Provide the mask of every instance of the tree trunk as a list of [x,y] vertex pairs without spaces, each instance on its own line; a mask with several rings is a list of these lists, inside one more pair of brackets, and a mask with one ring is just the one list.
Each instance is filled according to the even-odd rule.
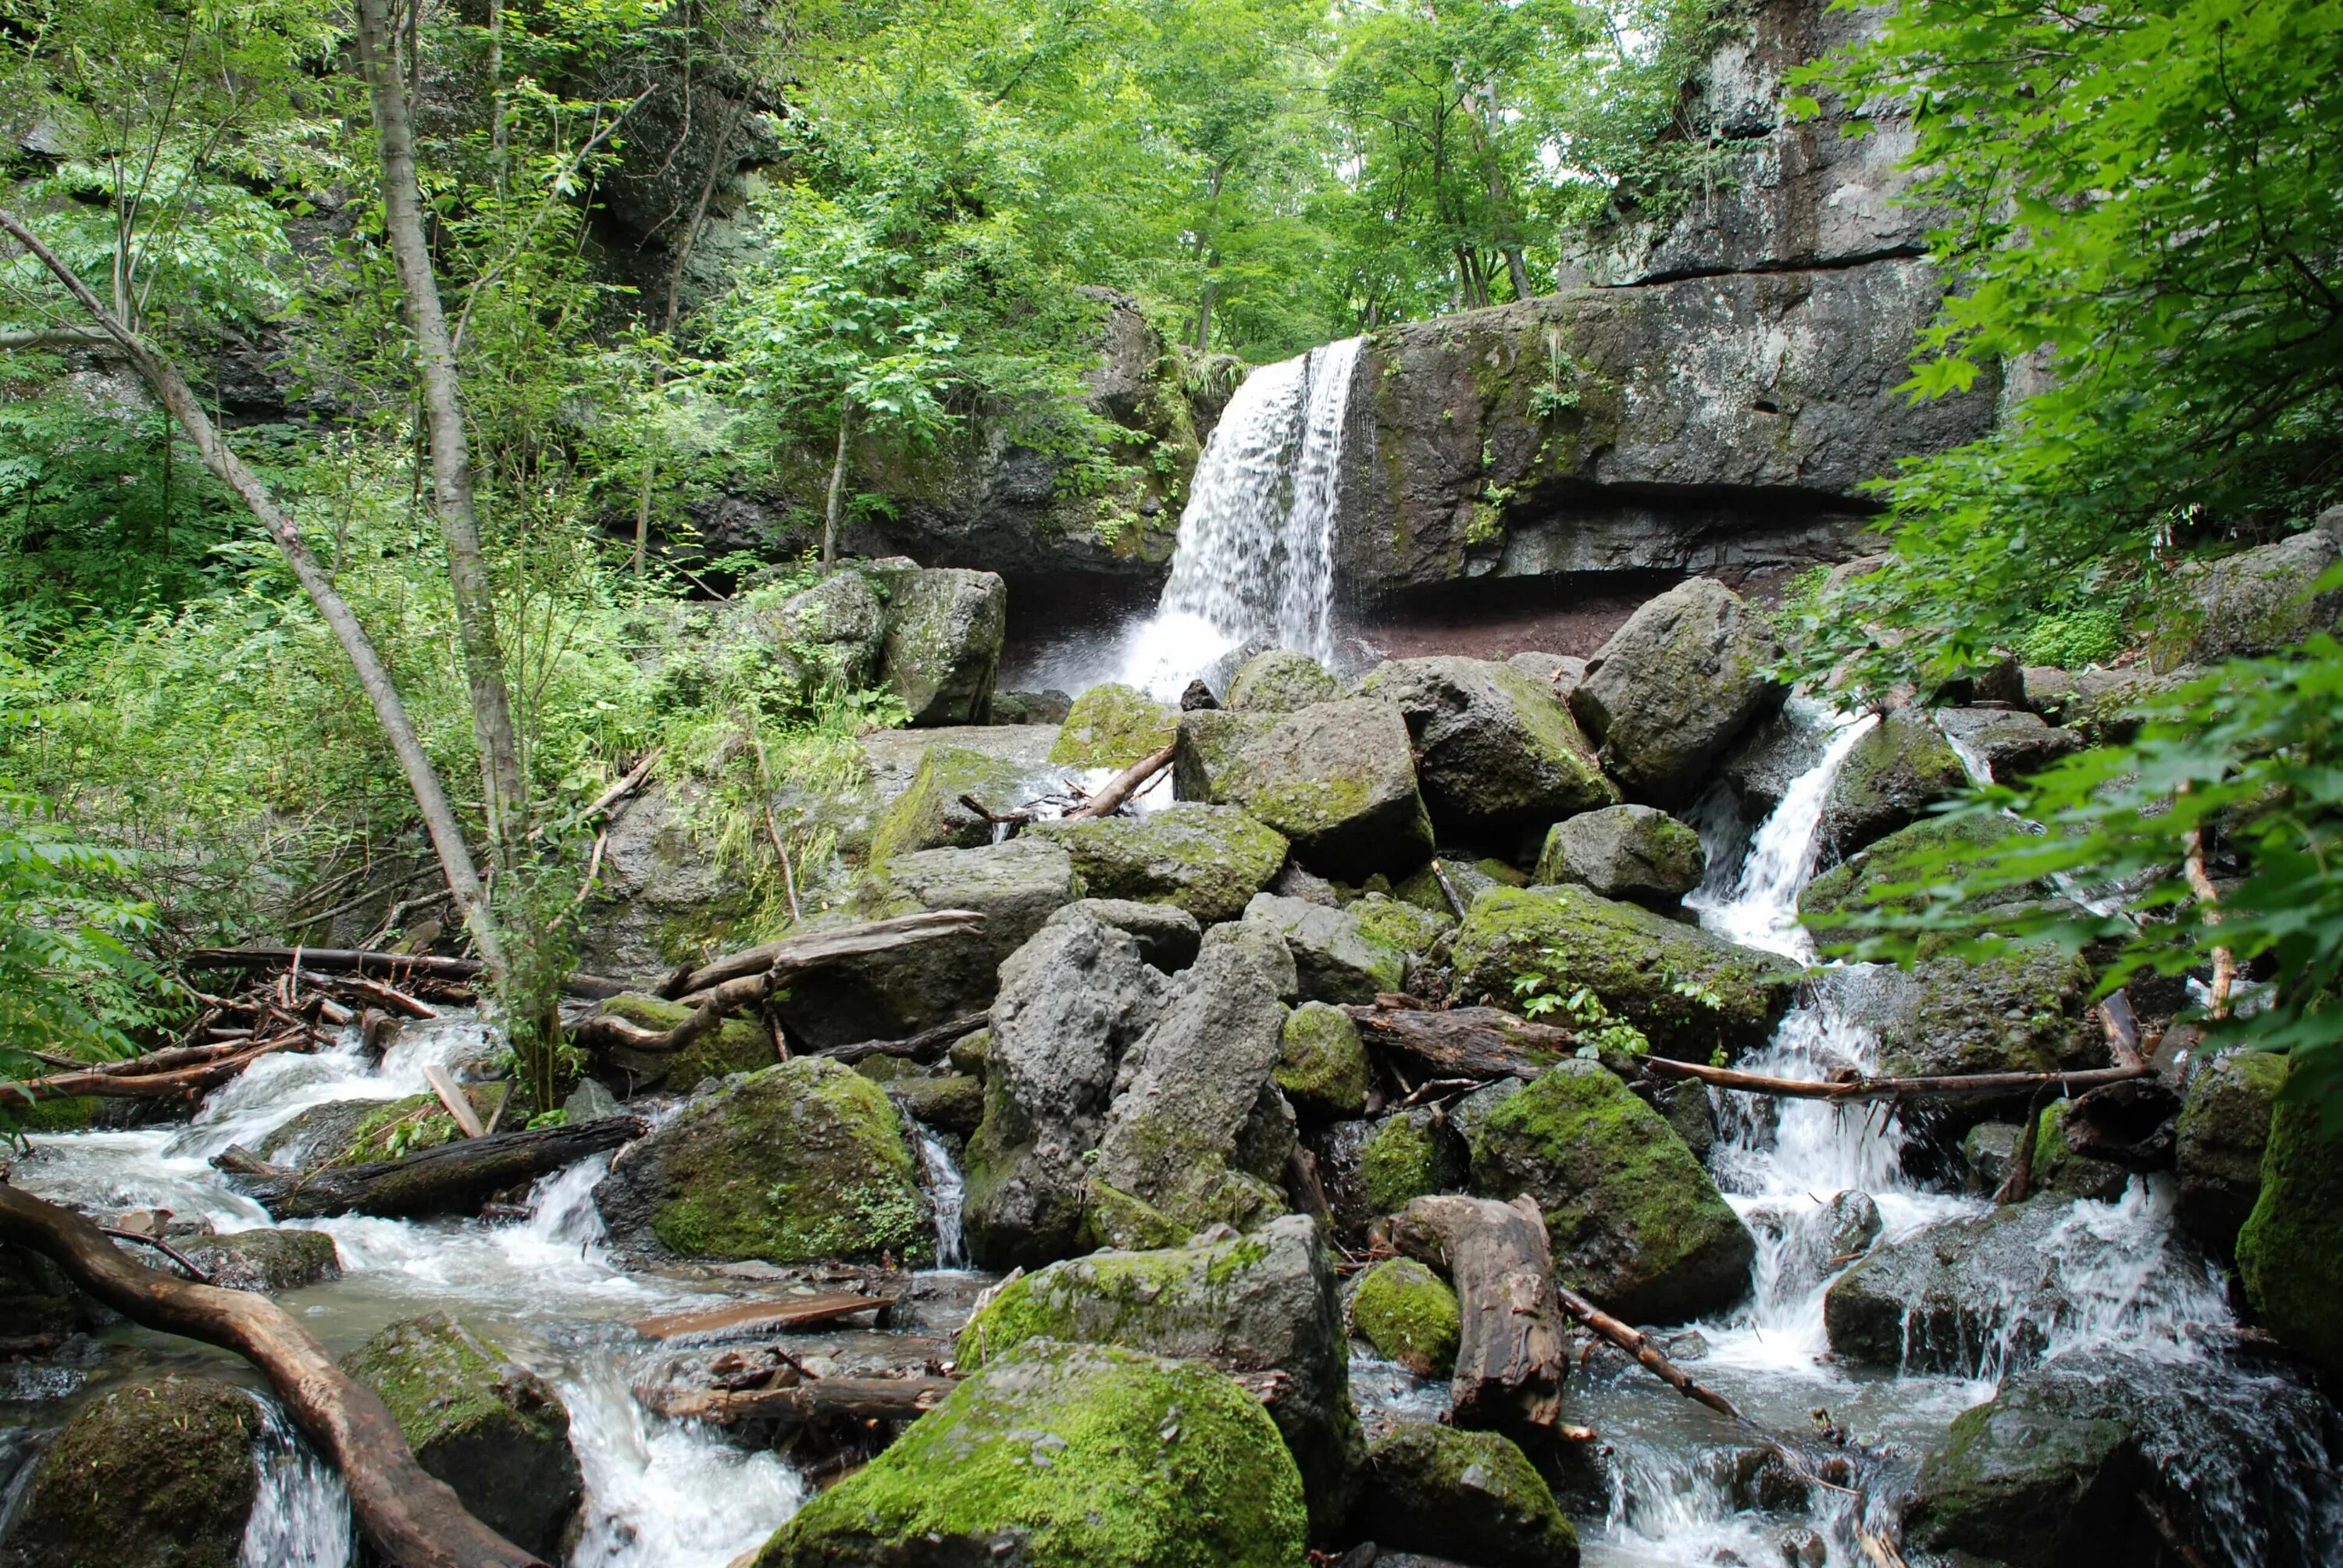
[[651,1408],[667,1419],[694,1421],[722,1427],[768,1423],[783,1432],[822,1422],[912,1421],[940,1404],[958,1384],[957,1377],[921,1376],[906,1378],[822,1378],[783,1388],[729,1391],[720,1389],[678,1391],[654,1398]]
[[1353,1004],[1343,1007],[1369,1044],[1404,1058],[1421,1073],[1438,1078],[1468,1078],[1488,1081],[1507,1077],[1532,1078],[1577,1049],[1579,1038],[1570,1030],[1529,1021],[1494,1008],[1476,1007],[1443,1010],[1399,1009]]
[[137,337],[15,214],[0,208],[0,227],[25,246],[57,277],[124,354],[188,437],[206,467],[239,496],[274,541],[349,661],[405,775],[452,894],[486,960],[500,967],[503,954],[486,908],[483,888],[461,828],[390,676],[359,621],[310,550],[294,518],[278,506],[270,491],[220,437],[196,395],[171,362]]
[[825,569],[834,567],[837,558],[836,543],[842,510],[843,492],[847,472],[853,408],[850,399],[841,405],[834,460],[827,494],[820,560]]
[[456,357],[445,318],[424,229],[407,96],[397,77],[384,0],[355,0],[358,59],[370,91],[382,165],[386,229],[416,341],[430,435],[435,506],[447,549],[449,579],[485,778],[488,829],[495,859],[499,865],[519,836],[524,799],[518,741],[494,611],[494,600],[479,536]]
[[1533,297],[1533,287],[1522,249],[1516,246],[1508,246],[1503,252],[1517,300],[1525,300]]
[[297,1425],[334,1463],[347,1487],[353,1510],[372,1543],[399,1568],[544,1568],[537,1558],[505,1541],[467,1513],[452,1489],[423,1470],[380,1397],[343,1372],[316,1340],[277,1303],[261,1294],[189,1283],[132,1261],[92,1223],[74,1212],[0,1183],[0,1238],[49,1256],[82,1289],[136,1323],[219,1346],[246,1358],[265,1373]]
[[1559,1421],[1560,1394],[1566,1368],[1564,1327],[1555,1308],[1555,1281],[1545,1224],[1527,1197],[1510,1204],[1479,1197],[1437,1196],[1414,1199],[1393,1223],[1393,1241],[1400,1251],[1447,1271],[1459,1297],[1463,1319],[1451,1391],[1453,1424],[1493,1429],[1521,1438],[1550,1440]]
[[1209,271],[1199,295],[1199,307],[1194,347],[1199,354],[1209,352],[1215,291],[1215,283]]
[[250,1194],[276,1219],[312,1219],[355,1212],[389,1218],[476,1211],[491,1195],[641,1136],[649,1127],[639,1117],[614,1116],[578,1124],[500,1133],[447,1144],[393,1161],[290,1171],[255,1167],[247,1156],[223,1153],[214,1163],[250,1179]]
[[927,910],[851,926],[804,932],[715,960],[705,965],[682,971],[659,989],[659,995],[698,1007],[728,980],[774,970],[782,984],[791,976],[844,959],[887,951],[918,941],[981,928],[984,917],[973,910]]

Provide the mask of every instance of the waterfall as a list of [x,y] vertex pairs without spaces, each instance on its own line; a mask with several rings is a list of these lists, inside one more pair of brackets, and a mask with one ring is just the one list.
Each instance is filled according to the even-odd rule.
[[1878,721],[1875,716],[1851,718],[1834,715],[1827,721],[1835,731],[1820,761],[1791,784],[1775,810],[1755,834],[1735,883],[1720,898],[1705,888],[1687,900],[1704,927],[1734,941],[1804,961],[1813,958],[1813,942],[1797,921],[1796,897],[1814,872],[1816,832],[1830,790],[1846,757]]
[[347,1492],[339,1475],[301,1438],[277,1401],[255,1394],[261,1422],[254,1451],[259,1483],[239,1551],[239,1568],[346,1568],[353,1557],[352,1515]]
[[967,1265],[962,1214],[964,1180],[950,1154],[933,1131],[921,1122],[911,1122],[920,1178],[932,1203],[936,1238],[936,1266],[940,1269],[960,1269]]

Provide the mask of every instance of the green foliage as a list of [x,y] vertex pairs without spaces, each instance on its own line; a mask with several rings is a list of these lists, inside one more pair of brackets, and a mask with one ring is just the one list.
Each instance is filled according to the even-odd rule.
[[2126,646],[2129,631],[2121,611],[2107,606],[2077,606],[2047,611],[2017,637],[2014,651],[2023,664],[2082,668],[2110,658]]
[[128,1031],[146,1029],[176,1011],[172,990],[137,948],[153,929],[153,910],[144,904],[113,896],[106,886],[131,870],[130,859],[121,852],[63,838],[47,823],[42,803],[26,795],[0,796],[0,1070],[21,1071],[32,1065],[23,1053],[34,1050],[98,1060],[127,1054],[136,1049]]
[[[1513,991],[1525,1018],[1561,1022],[1575,1030],[1583,1040],[1576,1055],[1592,1060],[1605,1051],[1635,1055],[1650,1051],[1649,1039],[1634,1024],[1614,1014],[1591,988],[1581,985],[1564,990],[1569,955],[1550,947],[1539,949],[1535,959],[1544,968],[1521,971],[1513,980]],[[1682,981],[1674,988],[1679,994],[1691,995]],[[1719,1005],[1709,992],[1702,997],[1712,1007]]]

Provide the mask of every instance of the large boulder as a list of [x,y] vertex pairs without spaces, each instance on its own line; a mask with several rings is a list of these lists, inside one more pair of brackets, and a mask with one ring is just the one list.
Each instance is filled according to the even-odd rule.
[[[629,1093],[666,1086],[688,1091],[709,1078],[719,1078],[772,1064],[778,1059],[773,1040],[759,1020],[735,1015],[677,1052],[634,1051],[620,1047],[603,1053],[608,1066],[626,1075],[625,1086]],[[672,1030],[688,1020],[696,1010],[679,1002],[631,991],[602,1000],[594,1010],[595,1016],[616,1018],[639,1029],[659,1031]]]
[[1833,863],[1917,820],[1929,805],[1960,792],[1969,782],[1966,768],[1951,745],[1925,714],[1906,709],[1889,714],[1854,745],[1833,779],[1815,835],[1824,863]]
[[1101,683],[1084,691],[1073,703],[1050,756],[1051,763],[1085,768],[1123,769],[1173,744],[1176,715],[1170,708],[1133,688],[1114,683]]
[[1598,746],[1604,769],[1632,798],[1667,808],[1688,804],[1716,759],[1781,694],[1766,674],[1782,651],[1770,627],[1733,591],[1711,578],[1694,577],[1645,604],[1611,638],[1590,663],[1588,677],[1571,694],[1570,708]]
[[1384,1259],[1358,1276],[1348,1294],[1347,1306],[1352,1326],[1378,1353],[1423,1378],[1446,1378],[1453,1370],[1461,1335],[1461,1305],[1453,1289],[1424,1263],[1404,1257]]
[[1209,930],[1195,964],[1171,982],[1156,1018],[1122,1061],[1091,1170],[1091,1230],[1116,1246],[1160,1246],[1179,1241],[1216,1221],[1251,1229],[1285,1211],[1285,1195],[1278,1184],[1295,1143],[1292,1112],[1275,1085],[1286,1008],[1296,984],[1292,960],[1274,932],[1248,920]]
[[915,726],[983,723],[989,717],[1005,635],[1007,588],[1001,578],[989,571],[884,566],[865,568],[882,584],[887,597],[887,625],[880,673],[884,685],[902,703]]
[[1465,1182],[1466,1156],[1448,1127],[1442,1107],[1419,1106],[1392,1114],[1376,1123],[1359,1148],[1359,1185],[1365,1206],[1371,1215],[1397,1213],[1413,1198],[1456,1191]]
[[[1925,819],[1886,836],[1809,880],[1798,895],[1799,915],[1819,944],[1855,942],[1868,932],[1865,916],[1874,912],[1906,913],[1916,911],[1924,901],[1917,892],[1888,892],[1889,889],[1935,886],[1956,877],[2016,830],[2006,819],[1963,816]],[[2043,898],[2055,897],[2056,890],[2042,882],[2025,890]]]
[[1104,1251],[1057,1264],[1007,1283],[966,1325],[956,1346],[960,1364],[972,1371],[991,1364],[1034,1339],[1111,1344],[1212,1364],[1233,1374],[1282,1372],[1289,1382],[1269,1408],[1301,1471],[1314,1534],[1330,1535],[1349,1510],[1363,1456],[1363,1441],[1349,1392],[1347,1347],[1330,1255],[1313,1221],[1292,1214],[1247,1237],[1157,1251]]
[[1634,905],[1604,899],[1577,887],[1486,890],[1475,898],[1455,943],[1456,996],[1469,1000],[1485,994],[1503,1003],[1513,1000],[1515,977],[1533,970],[1558,974],[1594,991],[1610,1011],[1642,1029],[1655,1051],[1704,1062],[1720,1047],[1730,1053],[1762,1046],[1789,1002],[1799,972],[1784,961]]
[[2286,1076],[2287,1058],[2269,1052],[2237,1050],[2202,1068],[2189,1084],[2176,1131],[2176,1222],[2218,1257],[2233,1256],[2240,1231],[2257,1203],[2276,1101]]
[[966,804],[971,798],[997,815],[1005,815],[1021,805],[1034,770],[1016,758],[938,740],[924,748],[917,771],[907,788],[881,815],[871,835],[868,857],[881,865],[900,855],[934,848],[977,849],[993,842],[995,824]]
[[2237,1238],[2237,1272],[2253,1312],[2279,1340],[2332,1372],[2343,1369],[2343,1140],[2322,1124],[2319,1100],[2278,1099],[2273,1110],[2256,1202]]
[[1684,895],[1698,887],[1706,869],[1706,856],[1697,831],[1653,807],[1623,804],[1585,812],[1555,824],[1546,835],[1534,877],[1537,884],[1582,886],[1606,899],[1630,901],[1664,911],[1677,908]]
[[1003,963],[986,1059],[984,1119],[967,1147],[964,1218],[972,1254],[990,1267],[1036,1266],[1076,1251],[1083,1224],[1086,1151],[1094,1149],[1123,1056],[1156,1017],[1163,984],[1131,936],[1078,907],[1061,912]]
[[261,1426],[261,1412],[244,1391],[210,1379],[170,1377],[159,1382],[115,1385],[85,1403],[37,1461],[27,1495],[8,1533],[6,1560],[25,1568],[236,1568],[258,1487],[253,1448]]
[[1540,1472],[1511,1440],[1498,1433],[1426,1423],[1407,1423],[1377,1440],[1369,1450],[1370,1483],[1353,1531],[1387,1550],[1433,1553],[1486,1568],[1574,1568],[1580,1558],[1577,1536]]
[[1370,1080],[1370,1066],[1357,1026],[1341,1009],[1312,1000],[1291,1010],[1282,1030],[1282,1056],[1273,1079],[1301,1118],[1316,1122],[1358,1118],[1364,1112]]
[[1271,1418],[1244,1389],[1218,1370],[1114,1347],[1035,1341],[964,1382],[869,1464],[809,1502],[768,1542],[752,1568],[898,1568],[1004,1563],[1029,1568],[1292,1568],[1304,1561],[1307,1518],[1301,1477]]
[[1251,714],[1282,715],[1320,703],[1340,700],[1342,696],[1342,687],[1313,658],[1287,649],[1272,649],[1254,656],[1239,668],[1228,685],[1225,707]]
[[2333,631],[2343,610],[2343,588],[2316,592],[2317,581],[2338,558],[2338,542],[2316,528],[2213,562],[2193,567],[2180,574],[2180,593],[2150,639],[2160,667],[2204,663],[2235,656],[2269,653],[2320,631]]
[[1355,882],[1377,872],[1401,875],[1423,864],[1432,850],[1432,828],[1419,789],[1407,728],[1399,711],[1387,702],[1365,698],[1312,705],[1269,720],[1237,713],[1198,711],[1182,716],[1180,776],[1175,782],[1184,797],[1238,806],[1291,839],[1296,859],[1322,875]]
[[921,1261],[933,1251],[929,1215],[900,1115],[880,1086],[830,1058],[801,1057],[734,1080],[688,1104],[621,1154],[594,1191],[595,1201],[615,1241],[631,1248],[660,1247],[679,1256],[787,1263],[822,1260]]
[[1989,777],[1996,782],[2014,783],[2083,747],[2083,739],[2072,730],[2054,727],[2034,712],[2016,709],[1954,708],[1937,709],[1933,716],[1944,736],[1984,766]]
[[775,605],[757,605],[757,614],[779,651],[803,665],[806,678],[851,690],[870,687],[878,677],[886,638],[889,608],[871,580],[857,570],[842,570]]
[[1572,1060],[1558,1064],[1497,1104],[1469,1135],[1474,1190],[1501,1199],[1528,1193],[1545,1215],[1558,1277],[1614,1312],[1635,1322],[1681,1322],[1727,1306],[1745,1292],[1755,1241],[1673,1128],[1614,1075],[1595,1062]]
[[1403,990],[1408,960],[1408,951],[1372,930],[1353,911],[1264,892],[1255,896],[1246,907],[1245,919],[1275,930],[1292,954],[1296,967],[1300,996],[1310,1000],[1334,1004],[1372,1002],[1378,993]]
[[323,1231],[281,1228],[212,1234],[180,1243],[182,1251],[220,1288],[274,1293],[335,1281],[343,1275],[338,1250],[332,1236]]
[[387,1327],[344,1360],[345,1371],[382,1397],[424,1470],[451,1486],[468,1511],[513,1543],[548,1558],[555,1553],[584,1493],[581,1472],[570,1442],[568,1414],[548,1384],[446,1313],[433,1313]]
[[1597,766],[1592,748],[1567,709],[1546,685],[1505,664],[1456,657],[1433,657],[1387,662],[1370,674],[1362,692],[1397,703],[1417,748],[1419,773],[1433,820],[1443,831],[1470,835],[1503,832],[1610,804],[1618,797]]
[[1036,823],[1013,842],[1061,847],[1081,877],[1081,890],[1092,897],[1177,904],[1205,925],[1239,919],[1251,898],[1268,885],[1285,863],[1287,839],[1235,807],[1184,802],[1142,816]]
[[[1941,956],[1921,960],[1909,976],[1882,977],[1860,1006],[1881,1038],[1877,1070],[1887,1076],[1962,1076],[1983,1073],[2081,1070],[2107,1064],[2105,1034],[2089,1015],[2094,980],[2087,960],[2047,948],[2032,947],[1977,959]],[[1971,1110],[1982,1113],[1992,1102],[1980,1100]]]

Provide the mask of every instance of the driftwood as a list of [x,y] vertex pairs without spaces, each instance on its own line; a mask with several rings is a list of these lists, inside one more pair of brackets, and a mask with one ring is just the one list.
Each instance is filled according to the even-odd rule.
[[464,1091],[446,1067],[437,1064],[427,1064],[422,1073],[434,1094],[467,1139],[475,1139],[484,1136],[487,1131]]
[[1460,1195],[1413,1199],[1393,1223],[1393,1237],[1397,1249],[1447,1272],[1460,1299],[1462,1323],[1451,1394],[1453,1424],[1540,1438],[1551,1437],[1559,1422],[1561,1391],[1566,1367],[1564,1326],[1554,1307],[1555,1285],[1546,1228],[1534,1203],[1524,1196],[1510,1203]]
[[329,1458],[344,1479],[358,1523],[387,1559],[403,1568],[544,1568],[539,1560],[505,1541],[466,1512],[452,1489],[423,1470],[380,1397],[343,1372],[315,1338],[266,1295],[182,1282],[131,1261],[85,1218],[0,1183],[0,1238],[49,1256],[83,1291],[144,1327],[192,1338],[240,1354],[263,1372],[300,1430]]
[[652,1394],[644,1401],[647,1407],[668,1419],[695,1421],[723,1428],[759,1422],[785,1431],[825,1422],[912,1421],[936,1407],[960,1382],[956,1377],[919,1376],[907,1378],[820,1378],[784,1387],[735,1391],[719,1389],[677,1391]]
[[2056,1091],[2047,1084],[2035,1091],[2006,1175],[1992,1197],[1998,1206],[2023,1202],[2029,1196],[2036,1150],[2040,1139],[2045,1113],[2056,1098]]
[[955,1042],[990,1024],[990,1011],[960,1017],[899,1040],[870,1040],[832,1047],[808,1053],[828,1057],[850,1063],[874,1056],[900,1056],[920,1063],[930,1062]]
[[1735,1422],[1745,1422],[1745,1417],[1727,1398],[1694,1380],[1656,1349],[1645,1334],[1597,1308],[1588,1300],[1565,1287],[1556,1286],[1556,1297],[1563,1309],[1590,1330],[1624,1351],[1684,1396],[1703,1404]]
[[930,938],[976,929],[983,919],[979,912],[967,910],[924,911],[887,920],[801,933],[677,971],[659,990],[659,996],[698,1006],[705,994],[728,980],[774,972],[783,983],[788,977],[849,958],[865,956]]
[[1437,1078],[1489,1081],[1508,1077],[1532,1078],[1579,1048],[1579,1036],[1565,1028],[1536,1023],[1492,1007],[1471,1007],[1444,1010],[1387,1007],[1352,1004],[1343,1008],[1369,1043],[1405,1059],[1415,1070]]
[[274,1218],[320,1218],[354,1212],[393,1218],[475,1211],[490,1195],[639,1137],[649,1127],[641,1118],[617,1115],[578,1124],[500,1133],[451,1143],[388,1161],[287,1171],[258,1162],[248,1151],[235,1148],[213,1159],[214,1167],[251,1181],[250,1193]]
[[731,1303],[723,1308],[657,1316],[634,1322],[633,1328],[644,1336],[663,1341],[680,1339],[716,1339],[816,1327],[863,1311],[891,1306],[895,1298],[846,1293],[830,1294]]
[[2046,1088],[2069,1094],[2152,1076],[2154,1070],[2147,1066],[2097,1069],[2062,1073],[2010,1072],[1943,1077],[1879,1078],[1856,1075],[1825,1081],[1799,1081],[1765,1076],[1656,1056],[1633,1058],[1634,1065],[1645,1072],[1693,1079],[1715,1087],[1755,1093],[1853,1103],[1912,1097],[1994,1095]]
[[1168,746],[1132,764],[1113,777],[1083,804],[1064,814],[1067,820],[1097,819],[1109,816],[1157,775],[1172,765],[1177,746]]
[[[127,1070],[133,1064],[56,1074],[0,1085],[0,1104],[14,1109],[26,1108],[44,1101],[84,1096],[123,1099],[173,1099],[192,1096],[227,1081],[257,1058],[283,1050],[307,1050],[310,1042],[305,1035],[289,1035],[259,1041],[234,1041],[235,1048],[171,1070]],[[199,1050],[206,1048],[173,1048]]]
[[[324,973],[371,975],[394,980],[415,976],[458,982],[479,980],[485,968],[480,960],[433,955],[417,955],[367,950],[297,949],[266,946],[232,949],[199,949],[191,950],[184,960],[187,968],[262,970],[290,966],[297,955],[301,967]],[[560,982],[564,995],[598,1000],[620,994],[630,989],[623,981],[576,972]]]

